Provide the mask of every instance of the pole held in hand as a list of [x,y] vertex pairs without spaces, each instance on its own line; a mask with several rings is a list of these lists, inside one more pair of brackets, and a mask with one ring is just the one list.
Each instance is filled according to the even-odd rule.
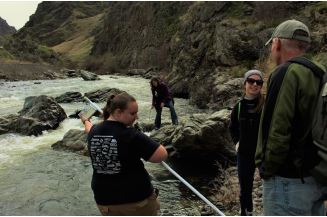
[[101,108],[95,103],[91,101],[88,97],[84,96],[84,98],[90,105],[92,107],[96,110],[100,112],[102,115],[103,112]]

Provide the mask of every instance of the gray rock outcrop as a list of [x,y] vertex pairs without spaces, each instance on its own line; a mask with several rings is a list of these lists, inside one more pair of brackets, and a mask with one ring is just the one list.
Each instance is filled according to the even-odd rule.
[[217,159],[223,156],[231,157],[235,156],[234,148],[228,131],[228,127],[230,111],[225,109],[214,113],[209,116],[205,114],[198,114],[192,115],[185,121],[181,122],[178,127],[171,126],[165,126],[151,134],[151,137],[155,140],[165,145],[172,145],[176,151],[178,157],[200,157],[213,159]]
[[104,88],[94,91],[85,93],[85,96],[89,98],[91,101],[96,102],[106,102],[109,96],[121,93],[122,91],[118,89],[114,88]]
[[36,136],[42,134],[42,131],[56,129],[59,125],[67,116],[65,112],[61,106],[51,97],[42,95],[40,96],[35,96],[27,97],[22,110],[18,112],[18,115],[11,115],[0,117],[0,134],[9,133],[19,133],[25,135],[34,135]]
[[78,71],[77,70],[63,69],[62,72],[64,74],[68,77],[71,78],[80,77],[80,75]]
[[83,79],[87,81],[94,80],[100,80],[100,79],[97,74],[87,71],[83,70],[80,70],[80,74]]
[[235,78],[230,80],[223,76],[218,76],[213,83],[212,92],[212,99],[208,105],[213,109],[220,110],[218,109],[225,108],[232,108],[243,94],[243,78]]
[[83,101],[83,97],[81,93],[79,92],[67,92],[55,98],[55,100],[59,103],[66,103],[75,102],[79,102]]
[[9,26],[7,22],[5,21],[7,20],[5,20],[0,17],[0,36],[2,36],[15,33],[18,31],[14,28],[16,27]]
[[88,154],[87,145],[87,135],[84,131],[75,129],[71,129],[64,135],[63,139],[51,145],[52,148],[56,150],[67,150],[80,153],[81,154],[86,155]]

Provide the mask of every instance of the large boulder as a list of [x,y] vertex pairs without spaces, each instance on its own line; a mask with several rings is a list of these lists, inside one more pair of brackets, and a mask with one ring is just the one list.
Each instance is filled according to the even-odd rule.
[[100,78],[94,73],[88,71],[82,70],[80,70],[80,74],[83,79],[87,81],[94,80],[100,80]]
[[147,71],[144,69],[130,69],[127,71],[127,75],[132,76],[138,76],[146,74]]
[[42,134],[42,131],[53,129],[56,129],[59,125],[67,116],[64,110],[54,99],[54,98],[43,95],[39,96],[27,97],[22,110],[18,112],[18,115],[11,115],[5,116],[0,118],[0,134],[9,133],[19,133],[25,135],[34,135],[36,136]]
[[67,77],[71,78],[80,77],[80,75],[79,71],[75,70],[66,69],[62,69],[62,73],[66,75]]
[[55,100],[59,103],[66,103],[77,102],[81,102],[83,101],[83,97],[81,93],[79,92],[67,92],[55,98]]
[[243,94],[244,85],[243,84],[243,78],[235,78],[230,80],[227,78],[223,76],[219,77],[216,77],[214,84],[213,82],[212,93],[212,98],[209,104],[208,104],[212,109],[217,110],[224,108],[232,108]]
[[106,102],[109,97],[109,96],[118,94],[122,92],[121,90],[114,88],[104,88],[94,91],[85,93],[85,96],[89,98],[91,101],[96,102]]
[[84,155],[88,155],[87,142],[87,135],[83,130],[71,129],[64,135],[63,139],[51,145],[52,148],[56,150],[67,150],[75,152],[77,152]]
[[235,156],[235,152],[228,130],[230,111],[226,109],[214,113],[209,116],[206,114],[194,114],[184,121],[177,127],[171,126],[166,126],[153,133],[151,137],[158,142],[165,145],[172,145],[177,153],[176,157],[196,158],[219,159],[223,156],[232,158]]

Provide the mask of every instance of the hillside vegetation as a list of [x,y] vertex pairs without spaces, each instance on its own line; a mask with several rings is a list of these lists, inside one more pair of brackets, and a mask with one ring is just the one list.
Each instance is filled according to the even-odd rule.
[[4,48],[14,56],[19,59],[34,62],[46,62],[59,65],[77,63],[89,54],[93,43],[93,32],[101,22],[100,17],[110,2],[43,2],[38,5],[37,10],[23,28],[4,43]]
[[66,55],[70,59],[76,62],[81,63],[89,56],[94,42],[94,37],[91,32],[95,30],[91,28],[94,24],[100,23],[102,18],[103,14],[100,14],[95,16],[77,20],[73,21],[72,24],[74,26],[75,30],[65,41],[52,47],[55,52]]
[[[4,49],[16,58],[39,62],[48,62],[54,64],[63,64],[67,67],[80,67],[100,73],[126,73],[133,69],[143,69],[143,73],[152,70],[167,79],[175,96],[190,98],[191,102],[202,108],[211,108],[218,109],[234,104],[233,100],[229,101],[228,91],[223,84],[236,77],[241,77],[244,72],[251,68],[258,68],[267,74],[271,69],[266,57],[269,52],[269,48],[264,47],[274,28],[281,22],[288,19],[297,19],[307,24],[311,31],[313,41],[309,54],[313,59],[326,64],[327,60],[327,2],[321,2],[44,2],[40,3],[36,12],[25,26],[4,44]],[[227,103],[218,104],[223,100],[221,96],[222,90],[227,93],[226,97]]]

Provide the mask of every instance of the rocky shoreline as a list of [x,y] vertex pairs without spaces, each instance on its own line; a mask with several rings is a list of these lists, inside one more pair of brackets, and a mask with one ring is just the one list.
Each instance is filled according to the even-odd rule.
[[[225,109],[217,112],[210,113],[194,114],[181,117],[180,125],[174,126],[168,124],[163,119],[163,127],[157,131],[153,131],[153,125],[145,123],[140,123],[140,130],[152,131],[151,137],[161,143],[166,145],[172,157],[177,158],[183,157],[194,158],[194,153],[201,154],[202,159],[208,158],[217,160],[221,162],[226,161],[232,161],[235,156],[235,152],[231,142],[227,128],[230,111]],[[46,96],[30,97],[26,98],[23,108],[13,120],[19,119],[28,119],[32,124],[27,125],[21,124],[21,121],[11,121],[6,117],[0,117],[0,133],[14,132],[19,133],[28,133],[25,135],[41,135],[43,130],[52,129],[56,129],[60,122],[67,118],[66,114],[58,104],[62,99],[64,103],[79,102],[82,94],[72,94],[68,92],[56,98]],[[215,178],[221,187],[214,190],[208,189],[209,195],[215,192],[211,198],[218,207],[224,207],[226,213],[234,214],[237,209],[238,201],[237,190],[238,192],[237,174],[228,168],[226,171],[217,171],[218,177]],[[52,145],[52,149],[67,151],[72,151],[83,155],[87,155],[86,137],[82,130],[71,129],[65,134],[62,140],[57,142]],[[114,88],[105,88],[83,94],[85,94],[95,102],[102,102],[113,92],[121,91]],[[231,202],[226,204],[226,199],[220,194],[224,191],[224,186],[229,186],[230,181],[235,187],[234,191],[229,193],[231,198],[235,198]],[[214,215],[206,207],[202,207],[201,215]],[[46,108],[48,112],[41,112]],[[50,114],[49,118],[44,114]],[[260,198],[258,193],[258,201]],[[215,180],[208,180],[211,182]]]
[[[222,207],[224,210],[224,214],[230,216],[240,215],[239,189],[239,184],[237,172],[237,168],[234,166],[225,170],[221,170],[221,176],[217,177],[217,181],[221,183],[221,184],[217,186],[214,190],[215,194],[209,198],[219,207]],[[254,205],[253,215],[258,216],[263,216],[262,193],[262,181],[260,177],[257,169],[256,168],[253,186],[253,207]]]
[[52,65],[46,64],[35,63],[25,62],[14,61],[8,62],[9,61],[5,62],[0,61],[0,81],[9,81],[32,80],[47,80],[65,78],[65,77],[60,68]]

